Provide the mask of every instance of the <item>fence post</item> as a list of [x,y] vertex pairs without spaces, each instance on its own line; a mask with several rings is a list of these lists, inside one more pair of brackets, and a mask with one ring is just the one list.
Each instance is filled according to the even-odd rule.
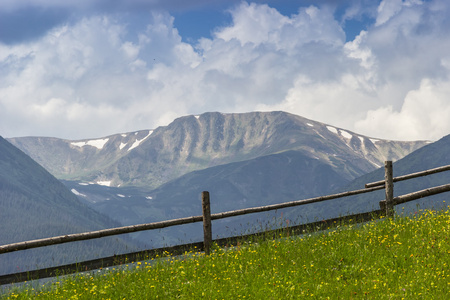
[[394,214],[393,195],[393,172],[392,161],[385,161],[385,196],[386,204],[385,202],[386,216],[391,218]]
[[211,222],[210,201],[210,196],[208,191],[203,191],[202,194],[202,202],[203,220],[204,242],[204,250],[206,255],[209,255],[210,253],[212,241],[212,231]]

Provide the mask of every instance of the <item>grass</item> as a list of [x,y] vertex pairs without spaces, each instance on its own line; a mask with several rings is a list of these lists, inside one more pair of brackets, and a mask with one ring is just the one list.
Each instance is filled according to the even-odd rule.
[[370,222],[363,225],[343,224],[323,232],[304,235],[300,237],[290,237],[287,231],[280,233],[280,239],[244,243],[226,248],[215,248],[209,257],[193,251],[182,256],[136,263],[126,269],[110,269],[97,275],[83,274],[62,278],[48,286],[37,288],[15,288],[1,298],[12,299],[237,299],[422,299],[446,299],[450,293],[450,212],[426,210],[411,217],[402,216]]

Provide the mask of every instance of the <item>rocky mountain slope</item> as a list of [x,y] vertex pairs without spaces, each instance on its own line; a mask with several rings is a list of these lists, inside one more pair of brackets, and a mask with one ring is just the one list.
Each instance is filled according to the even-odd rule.
[[[0,136],[0,245],[53,236],[101,229],[118,226],[119,224],[93,210],[84,204],[59,181],[29,157]],[[97,240],[67,244],[4,254],[0,254],[0,274],[11,273],[41,267],[73,262],[94,255],[111,255],[127,250],[127,244],[123,240],[115,238],[106,238]]]
[[426,141],[401,142],[370,138],[353,132],[283,112],[256,112],[240,114],[224,114],[216,112],[178,118],[168,125],[152,130],[144,130],[131,133],[119,134],[97,139],[73,141],[53,138],[33,137],[12,138],[8,140],[26,153],[59,179],[83,181],[112,186],[136,186],[154,188],[190,172],[224,164],[248,160],[267,155],[293,150],[330,166],[346,180],[351,180],[382,166],[385,159],[396,160],[427,144]]

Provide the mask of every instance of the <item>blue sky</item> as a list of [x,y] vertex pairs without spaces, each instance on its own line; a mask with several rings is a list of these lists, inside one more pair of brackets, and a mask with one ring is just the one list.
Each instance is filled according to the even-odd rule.
[[[145,26],[146,15],[152,10],[164,10],[175,16],[174,24],[185,42],[194,42],[203,37],[212,38],[211,34],[216,28],[225,26],[230,24],[232,20],[228,10],[238,5],[241,1],[168,1],[164,2],[147,1],[130,1],[130,5],[123,1],[112,1],[115,5],[100,1],[90,7],[78,7],[74,4],[68,6],[51,4],[55,1],[37,1],[36,5],[31,1],[18,1],[20,4],[12,4],[13,1],[8,1],[11,8],[0,11],[0,38],[3,43],[12,44],[39,37],[46,33],[51,28],[90,14],[101,13],[117,13],[124,12],[132,17],[132,25],[136,30],[141,26]],[[347,40],[351,40],[362,30],[367,28],[373,21],[374,16],[369,13],[370,4],[374,9],[380,1],[376,1],[302,0],[273,0],[271,1],[253,1],[259,4],[267,4],[286,16],[290,16],[298,12],[299,7],[312,5],[323,6],[331,6],[335,12],[335,17],[341,21],[347,36]],[[349,20],[343,19],[346,12],[355,2],[364,3],[367,11]]]
[[445,0],[315,0],[242,1],[232,0],[164,0],[66,0],[0,0],[0,135],[7,137],[24,136],[52,136],[70,139],[90,138],[166,125],[179,116],[202,113],[207,111],[238,112],[283,110],[372,137],[402,140],[430,139],[435,140],[450,133],[450,17],[450,2]]
[[[335,17],[342,22],[343,28],[346,34],[347,40],[353,40],[355,36],[359,34],[361,30],[365,30],[374,21],[373,17],[370,13],[369,7],[376,8],[379,1],[328,1],[306,0],[302,1],[284,0],[274,0],[272,1],[257,1],[254,3],[266,4],[276,9],[282,14],[288,16],[298,13],[299,7],[312,5],[323,6],[331,6],[335,12]],[[202,37],[206,37],[211,38],[211,33],[216,28],[228,25],[232,22],[231,15],[226,12],[240,1],[221,1],[217,4],[212,4],[179,11],[174,11],[175,20],[174,25],[179,31],[181,35],[187,42],[196,40]],[[364,3],[366,11],[349,20],[345,19],[346,10],[350,8],[355,2]]]

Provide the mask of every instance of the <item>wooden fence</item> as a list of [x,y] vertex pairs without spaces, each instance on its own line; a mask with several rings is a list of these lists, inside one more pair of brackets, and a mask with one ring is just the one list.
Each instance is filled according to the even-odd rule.
[[366,193],[384,189],[386,197],[380,203],[380,210],[351,215],[283,228],[294,234],[300,234],[308,230],[323,230],[343,221],[350,220],[357,223],[369,221],[376,217],[383,216],[392,217],[395,205],[437,194],[450,191],[450,184],[434,187],[393,198],[393,183],[400,181],[450,170],[450,165],[397,177],[393,177],[392,161],[385,161],[385,179],[383,180],[366,184],[364,189],[351,191],[330,195],[264,206],[212,214],[210,212],[210,196],[208,191],[201,192],[203,216],[195,216],[145,224],[134,225],[75,234],[71,234],[4,245],[0,246],[0,254],[34,248],[66,243],[146,230],[158,229],[172,226],[199,222],[203,222],[204,240],[205,241],[168,247],[135,252],[49,268],[37,270],[4,275],[0,275],[0,285],[33,280],[99,269],[148,259],[166,254],[175,255],[181,254],[188,250],[196,249],[209,255],[213,241],[219,246],[231,245],[237,242],[260,236],[274,238],[277,230],[212,240],[212,220],[215,220],[254,213],[269,211],[308,204]]

